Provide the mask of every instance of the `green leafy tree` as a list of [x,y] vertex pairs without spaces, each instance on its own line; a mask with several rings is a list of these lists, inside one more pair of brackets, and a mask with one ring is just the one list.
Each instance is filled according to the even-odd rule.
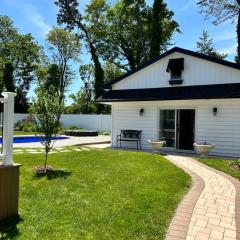
[[3,91],[17,92],[17,95],[15,99],[15,109],[18,111],[16,112],[25,113],[28,111],[29,104],[28,106],[28,99],[26,98],[26,94],[21,88],[17,88],[16,90],[15,84],[14,73],[14,69],[13,65],[11,61],[7,61],[9,62],[6,62],[4,67],[2,70],[2,77],[0,77],[0,90]]
[[49,64],[46,70],[46,75],[43,82],[43,87],[47,89],[51,86],[53,86],[55,90],[59,97],[62,96],[60,95],[65,93],[63,92],[62,94],[61,89],[61,78],[62,78],[61,74],[61,70],[59,66],[60,65],[54,64]]
[[4,90],[5,90],[9,92],[13,92],[15,91],[15,87],[13,75],[14,70],[12,62],[9,61],[5,63],[5,66],[3,70],[3,76],[2,81],[3,79],[3,85],[2,83]]
[[47,40],[49,44],[49,49],[52,54],[53,63],[50,67],[48,71],[56,71],[56,74],[49,74],[55,78],[53,79],[48,79],[51,81],[55,81],[54,85],[58,93],[60,102],[64,101],[64,96],[68,86],[74,78],[74,74],[70,67],[70,61],[77,61],[80,53],[81,45],[78,37],[73,33],[68,30],[66,30],[59,28],[54,28],[47,34]]
[[79,113],[88,114],[97,113],[97,105],[95,102],[94,81],[94,66],[91,64],[84,64],[86,65],[81,65],[79,69],[81,79],[83,83],[83,85],[77,94],[71,94],[70,97],[73,101],[72,105],[67,107],[66,110],[69,113]]
[[88,91],[89,90],[84,87],[81,88],[80,91],[75,94],[71,94],[69,97],[73,100],[73,103],[65,108],[65,113],[72,114],[81,114],[79,113],[86,114],[94,114],[96,111],[96,105],[92,99],[89,99]]
[[53,137],[55,137],[58,133],[60,128],[60,124],[59,120],[61,115],[63,111],[63,105],[59,105],[59,97],[55,90],[54,86],[49,86],[49,88],[47,89],[39,87],[36,91],[36,97],[33,99],[30,112],[33,114],[34,118],[37,123],[37,130],[41,136],[41,143],[43,144],[45,151],[45,155],[44,168],[47,172],[47,165],[48,155],[52,148],[54,143]]
[[168,5],[162,1],[164,0],[154,0],[153,6],[152,9],[152,15],[150,33],[150,58],[154,58],[158,56],[163,50],[165,50],[171,39],[172,35],[175,31],[179,32],[179,26],[176,21],[172,20],[173,15],[175,14],[173,12],[168,10],[167,6]]
[[26,96],[29,90],[31,84],[35,78],[35,72],[36,66],[40,60],[40,55],[41,47],[37,43],[31,34],[20,34],[17,28],[15,28],[13,22],[9,17],[0,15],[0,69],[4,70],[3,69],[6,62],[12,62],[13,68],[13,75],[16,92],[19,93],[15,100],[16,104],[16,111],[21,112],[28,108],[27,100]]
[[202,35],[196,43],[197,49],[198,47],[198,52],[209,56],[221,59],[223,59],[227,57],[227,54],[222,54],[217,52],[214,47],[213,42],[213,38],[210,37],[207,31],[204,30],[202,33]]
[[[119,0],[113,5],[108,5],[105,0],[92,0],[86,8],[86,12],[84,19],[88,24],[90,30],[95,38],[96,44],[98,48],[99,55],[106,61],[113,63],[127,71],[135,69],[148,60],[158,55],[170,45],[170,41],[172,36],[175,31],[178,31],[178,25],[173,19],[172,21],[173,12],[169,11],[166,4],[156,2],[153,7],[148,6],[144,0],[139,1],[127,0]],[[157,14],[159,9],[160,7],[161,13]]]
[[[95,99],[101,96],[104,91],[103,87],[104,81],[104,70],[101,63],[106,61],[114,64],[125,71],[133,70],[151,58],[150,51],[150,44],[155,35],[153,37],[153,33],[158,34],[150,29],[154,26],[157,31],[162,31],[161,42],[157,44],[158,50],[155,50],[158,54],[169,46],[171,38],[174,32],[179,30],[176,22],[172,20],[173,12],[169,11],[166,4],[163,4],[161,19],[159,18],[152,25],[153,17],[153,11],[152,7],[148,6],[144,0],[137,1],[129,0],[120,0],[111,5],[107,4],[105,0],[92,0],[87,6],[84,15],[79,13],[77,0],[59,0],[55,2],[59,6],[58,21],[59,24],[66,24],[66,27],[72,30],[78,30],[80,36],[86,44],[87,49],[90,53],[94,64],[94,87]],[[101,113],[105,108],[101,105],[97,105],[97,112]],[[165,27],[161,28],[163,24]]]
[[213,20],[213,24],[216,25],[220,24],[229,20],[233,22],[234,24],[236,21],[237,42],[238,43],[237,48],[236,62],[240,64],[240,0],[202,0],[198,2],[198,3],[201,9],[201,12],[206,15],[205,16],[207,19],[212,18]]
[[[94,88],[94,66],[91,64],[80,65],[80,75],[82,82],[83,80],[83,85],[78,93],[74,94],[72,94],[68,97],[72,98],[73,102],[71,105],[66,107],[65,110],[66,113],[76,114],[77,113],[90,114],[97,113],[97,104],[95,103]],[[122,75],[123,73],[116,65],[109,63],[104,63],[103,66],[105,79],[105,83],[109,82]],[[102,113],[110,113],[110,109],[108,106],[104,106]]]
[[[57,17],[57,21],[60,25],[65,24],[68,29],[72,30],[76,29],[79,33],[79,37],[86,43],[87,48],[91,54],[92,60],[94,64],[94,75],[95,79],[94,86],[95,96],[96,98],[100,97],[103,93],[104,91],[102,87],[103,86],[104,78],[104,73],[101,65],[100,58],[98,54],[96,45],[95,44],[95,40],[89,28],[85,22],[83,21],[83,17],[81,13],[80,13],[78,9],[78,5],[79,5],[77,0],[58,0],[54,3],[59,7],[59,11]],[[101,113],[103,109],[103,105],[98,105],[97,108],[97,113]]]
[[104,72],[105,79],[104,77],[104,83],[107,83],[112,81],[123,75],[126,72],[124,71],[116,65],[112,63],[108,62],[105,62],[103,66]]

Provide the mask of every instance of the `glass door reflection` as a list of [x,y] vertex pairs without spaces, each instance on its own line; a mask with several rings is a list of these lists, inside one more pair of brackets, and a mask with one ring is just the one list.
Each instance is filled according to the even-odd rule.
[[166,141],[166,147],[176,147],[176,136],[175,132],[176,128],[176,115],[175,110],[160,110],[160,139]]

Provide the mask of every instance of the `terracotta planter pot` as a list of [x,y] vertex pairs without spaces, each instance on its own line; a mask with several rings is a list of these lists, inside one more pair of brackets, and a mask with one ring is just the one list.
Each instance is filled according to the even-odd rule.
[[197,152],[201,154],[202,157],[204,157],[208,156],[210,152],[214,149],[215,145],[211,144],[199,144],[195,143],[193,144]]
[[153,152],[157,152],[162,148],[165,143],[166,145],[166,141],[151,140],[148,140],[148,143],[151,145]]

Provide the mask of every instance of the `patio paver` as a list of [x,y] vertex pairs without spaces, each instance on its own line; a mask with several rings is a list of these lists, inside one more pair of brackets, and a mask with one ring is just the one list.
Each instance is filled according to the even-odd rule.
[[[62,140],[56,140],[54,146],[60,150],[64,147],[78,145],[78,146],[82,145],[97,144],[106,143],[110,143],[111,136],[100,135],[99,136],[93,137],[80,137],[66,136],[69,138]],[[39,142],[33,142],[31,143],[14,143],[13,147],[16,148],[43,148],[43,145]]]
[[178,166],[182,168],[192,176],[193,182],[193,187],[180,204],[170,225],[166,239],[169,240],[173,239],[202,240],[234,240],[239,239],[239,235],[237,234],[239,226],[238,215],[236,218],[236,202],[238,206],[239,188],[231,178],[200,163],[189,157],[173,155],[168,155],[167,158],[168,159]]

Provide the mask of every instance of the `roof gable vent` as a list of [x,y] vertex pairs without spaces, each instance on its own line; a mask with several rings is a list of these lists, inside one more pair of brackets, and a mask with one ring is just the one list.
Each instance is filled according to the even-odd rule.
[[183,83],[182,74],[183,69],[184,71],[184,58],[178,58],[174,59],[170,59],[167,67],[166,71],[170,73],[170,77],[169,84],[172,85],[179,85]]
[[184,58],[178,58],[174,59],[170,59],[166,70],[167,72],[174,71],[180,71],[184,70]]

